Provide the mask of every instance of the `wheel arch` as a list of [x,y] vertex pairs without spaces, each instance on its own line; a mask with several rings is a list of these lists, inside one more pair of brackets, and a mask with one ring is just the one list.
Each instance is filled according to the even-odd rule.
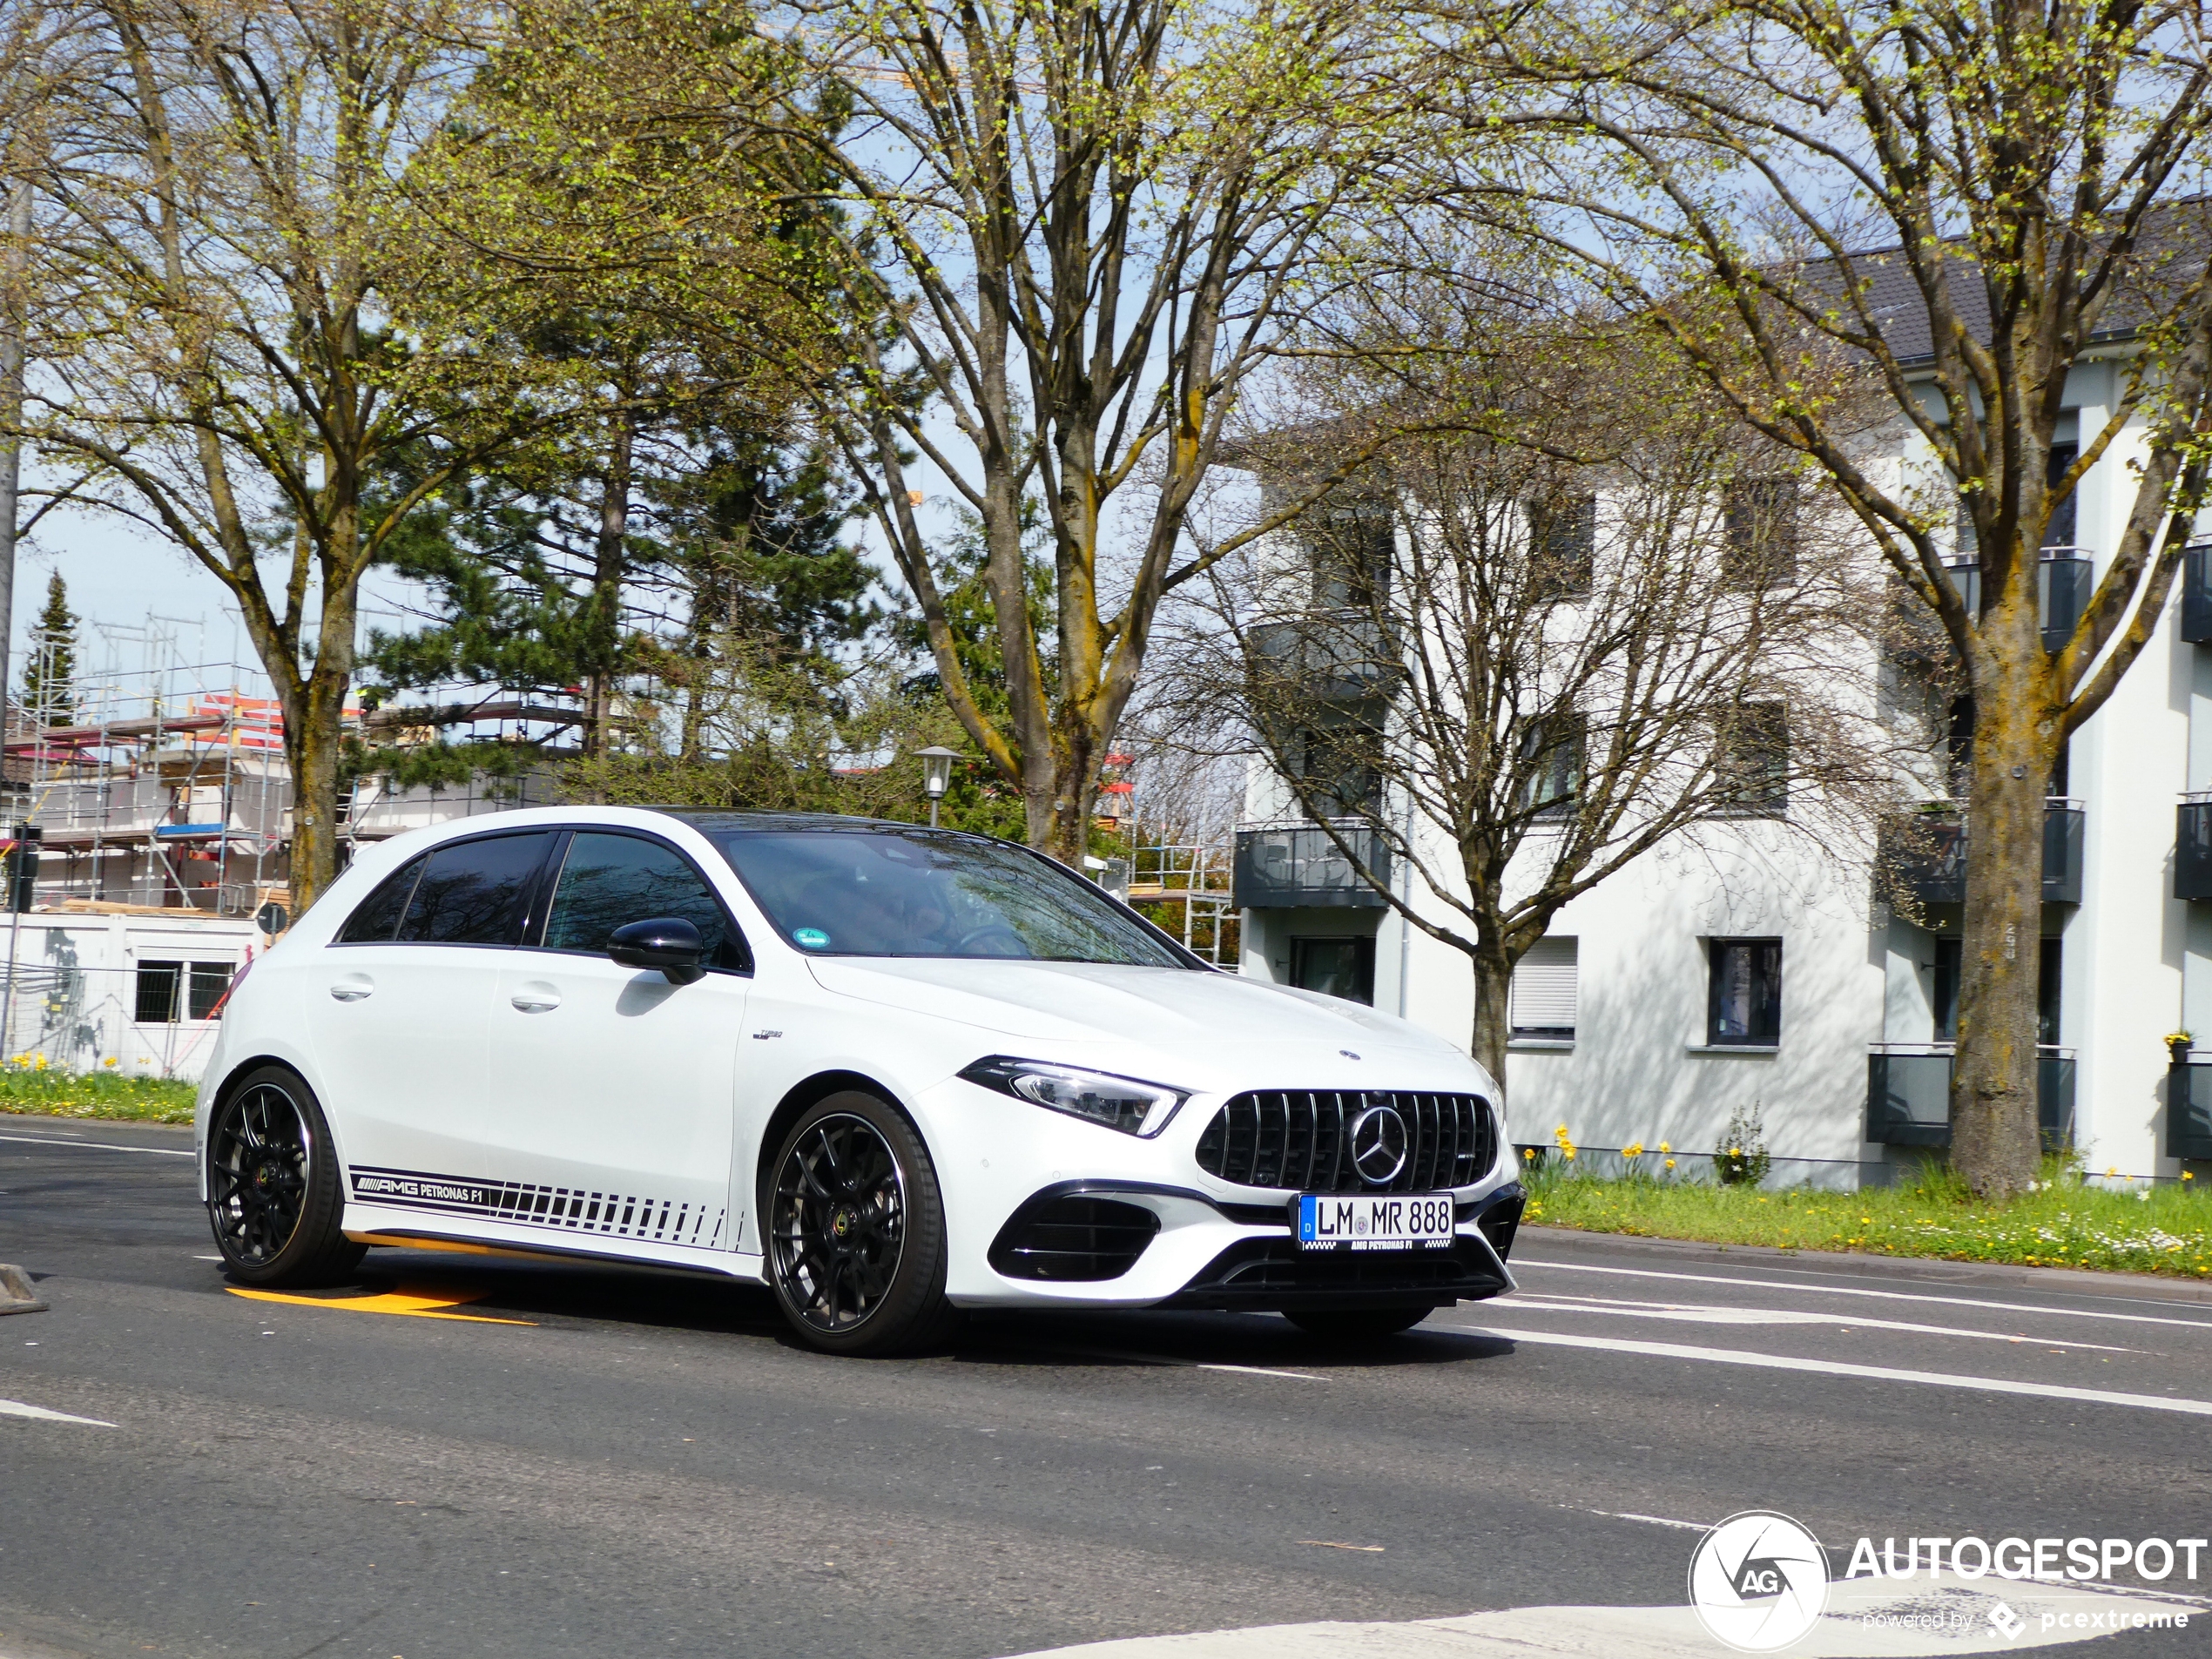
[[[279,1067],[298,1077],[320,1106],[321,1097],[294,1057],[278,1052],[257,1052],[228,1065],[209,1096],[198,1148],[204,1156],[197,1159],[200,1201],[205,1204],[208,1199],[207,1179],[205,1163],[206,1133],[212,1129],[216,1117],[246,1076],[263,1067]],[[346,1162],[336,1124],[332,1123],[327,1107],[322,1105],[322,1115],[342,1172]]]
[[765,1123],[756,1152],[753,1186],[755,1228],[765,1249],[767,1196],[773,1157],[784,1135],[800,1115],[823,1099],[847,1090],[866,1093],[881,1101],[905,1119],[927,1150],[929,1139],[897,1091],[879,1079],[852,1069],[831,1069],[812,1075],[787,1089]]

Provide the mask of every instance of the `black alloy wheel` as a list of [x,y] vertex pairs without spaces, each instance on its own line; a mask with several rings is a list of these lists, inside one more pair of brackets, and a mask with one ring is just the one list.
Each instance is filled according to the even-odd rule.
[[210,1122],[206,1153],[208,1210],[216,1241],[232,1276],[256,1285],[306,1285],[342,1276],[358,1264],[365,1250],[346,1239],[340,1228],[343,1204],[327,1125],[305,1081],[284,1067],[260,1068],[228,1091]]
[[824,1352],[880,1355],[926,1345],[944,1332],[951,1316],[944,1299],[945,1245],[942,1210],[933,1169],[919,1136],[903,1116],[873,1096],[850,1092],[828,1098],[803,1114],[782,1142],[767,1211],[772,1278],[780,1306],[802,1339]]

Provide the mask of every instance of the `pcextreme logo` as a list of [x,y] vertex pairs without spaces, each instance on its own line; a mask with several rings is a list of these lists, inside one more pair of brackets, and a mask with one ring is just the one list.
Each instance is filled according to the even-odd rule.
[[1749,1511],[1729,1517],[1706,1532],[1694,1552],[1689,1575],[1689,1600],[1705,1629],[1726,1646],[1745,1653],[1771,1653],[1792,1644],[1811,1629],[1826,1607],[1830,1579],[1824,1550],[1811,1532],[1791,1518],[1773,1512]]

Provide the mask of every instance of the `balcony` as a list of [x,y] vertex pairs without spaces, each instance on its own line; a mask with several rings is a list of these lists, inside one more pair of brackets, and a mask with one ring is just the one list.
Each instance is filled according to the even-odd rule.
[[2212,543],[2186,547],[2183,556],[2182,589],[2180,626],[2182,640],[2194,644],[2212,643]]
[[2166,1156],[2182,1159],[2212,1159],[2212,1062],[2193,1061],[2169,1069],[2167,1097]]
[[[2094,589],[2094,567],[2089,550],[2072,546],[2043,548],[2037,569],[2038,608],[2046,650],[2054,652],[2064,646],[2084,612]],[[1982,575],[1978,563],[1960,563],[1946,566],[1970,615],[1979,613]]]
[[2212,899],[2212,791],[2201,791],[2184,795],[2178,807],[2175,868],[2175,896],[2182,900]]
[[[1965,897],[1966,837],[1964,821],[1955,814],[1925,814],[1913,820],[1912,829],[1892,835],[1886,854],[1905,888],[1925,905],[1962,904]],[[2081,901],[2087,813],[2080,799],[2052,797],[2046,805],[2042,853],[2042,902],[2076,905]]]
[[1372,614],[1361,609],[1316,612],[1296,619],[1255,626],[1250,634],[1253,671],[1305,700],[1340,703],[1389,699],[1401,673],[1399,651]]
[[[1322,827],[1311,824],[1244,827],[1237,831],[1232,879],[1233,903],[1239,908],[1338,907],[1381,908],[1388,900],[1361,876]],[[1379,835],[1370,829],[1345,826],[1338,832],[1371,871],[1386,881],[1391,878],[1390,852]]]
[[[1951,1141],[1949,1093],[1953,1051],[1948,1044],[1878,1044],[1870,1049],[1865,1139],[1884,1145],[1947,1149]],[[2072,1049],[2046,1047],[2038,1051],[2038,1122],[2046,1151],[2058,1151],[2073,1143],[2076,1059]],[[2212,1099],[2212,1083],[2207,1083],[2207,1099]]]

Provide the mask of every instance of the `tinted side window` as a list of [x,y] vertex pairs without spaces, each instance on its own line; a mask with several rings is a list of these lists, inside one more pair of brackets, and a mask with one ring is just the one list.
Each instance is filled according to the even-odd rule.
[[397,935],[400,941],[509,946],[518,942],[529,893],[550,837],[544,833],[492,837],[441,847],[429,854],[408,903]]
[[341,943],[388,941],[393,939],[428,856],[415,858],[381,882],[350,915],[334,942]]
[[660,917],[681,917],[694,922],[706,944],[708,963],[720,968],[745,968],[743,948],[717,899],[694,868],[677,853],[659,843],[629,835],[578,832],[571,839],[550,908],[544,942],[548,949],[590,954],[604,954],[610,934],[626,923]]

